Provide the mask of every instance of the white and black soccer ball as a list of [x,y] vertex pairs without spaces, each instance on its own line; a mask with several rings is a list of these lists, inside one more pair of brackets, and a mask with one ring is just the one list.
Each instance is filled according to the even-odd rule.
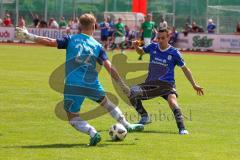
[[110,129],[109,130],[109,134],[112,140],[116,141],[120,141],[124,140],[127,134],[127,130],[126,129],[122,124],[118,123],[113,125],[112,125]]

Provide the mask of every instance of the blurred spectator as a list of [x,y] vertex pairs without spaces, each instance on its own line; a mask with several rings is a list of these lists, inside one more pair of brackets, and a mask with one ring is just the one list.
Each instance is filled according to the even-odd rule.
[[197,25],[196,22],[192,22],[191,32],[194,33],[199,33],[204,32],[203,28]]
[[71,30],[71,27],[73,23],[73,18],[70,18],[68,21],[68,26]]
[[101,32],[101,40],[103,44],[105,49],[107,49],[108,45],[108,41],[109,31],[110,26],[107,20],[107,18],[104,18],[104,21],[99,24],[99,25]]
[[240,23],[239,21],[236,27],[236,34],[240,35]]
[[132,41],[133,41],[137,40],[138,36],[138,30],[139,30],[136,26],[135,28],[137,29],[130,30],[128,35],[128,39],[127,48],[129,48],[133,49]]
[[43,20],[40,20],[40,21],[37,27],[40,28],[47,28],[48,26],[47,22]]
[[[68,26],[66,29],[66,33],[67,35],[71,35],[72,33],[71,34],[71,30]],[[82,31],[78,32],[81,33],[81,32]]]
[[49,26],[48,24],[49,28],[55,29],[59,28],[59,26],[55,19],[54,18],[50,18],[49,22]]
[[59,28],[64,29],[68,28],[67,27],[67,22],[66,22],[64,17],[61,17],[61,19],[59,23]]
[[7,27],[11,27],[12,25],[12,21],[9,14],[6,14],[3,21],[3,26]]
[[190,24],[188,23],[186,23],[182,32],[183,32],[184,36],[187,36],[188,34],[191,30],[192,29]]
[[73,22],[74,23],[72,23],[70,28],[73,29],[78,29],[79,27],[79,22],[78,18],[75,18]]
[[109,24],[109,37],[111,37],[113,35],[114,31],[114,24],[110,17],[110,16],[107,17],[107,21]]
[[3,22],[1,18],[0,17],[0,25],[1,27]]
[[129,41],[130,28],[126,25],[124,26],[125,30],[125,45],[124,43],[125,47],[124,45],[125,48],[129,48],[130,45],[131,47],[131,43]]
[[128,37],[129,35],[130,29],[126,24],[125,26],[125,37]]
[[210,19],[209,18],[207,27],[208,33],[215,33],[216,25],[214,24],[212,19]]
[[163,16],[160,17],[159,29],[167,29],[168,25]]
[[40,20],[38,15],[36,13],[33,20],[33,26],[36,27],[39,25]]
[[110,46],[114,45],[114,24],[110,17],[111,16],[107,16],[107,21],[109,24],[109,31],[108,29],[109,33],[108,37],[109,45]]
[[170,37],[169,44],[173,46],[174,46],[177,41],[179,33],[178,32],[176,29],[176,27],[173,27],[170,32],[169,35],[170,33]]
[[196,33],[197,33],[199,28],[196,23],[197,22],[192,22],[191,31],[191,32]]
[[124,49],[125,45],[124,46],[125,40],[125,25],[122,21],[124,20],[120,17],[119,16],[118,21],[115,25],[114,28],[115,26],[115,42],[116,46],[113,47],[112,50],[116,47],[120,47],[118,48],[121,49],[121,53],[123,54],[124,53]]
[[25,21],[22,15],[19,19],[18,26],[18,27],[22,28],[25,27]]
[[[152,39],[154,39],[155,35],[153,35],[153,33],[157,33],[157,31],[155,27],[155,22],[152,21],[152,14],[150,14],[148,13],[145,17],[145,22],[141,24],[141,28],[140,32],[141,36],[141,40],[142,38],[144,42],[144,46],[147,46],[151,44]],[[140,55],[138,59],[138,60],[142,60],[143,55]]]

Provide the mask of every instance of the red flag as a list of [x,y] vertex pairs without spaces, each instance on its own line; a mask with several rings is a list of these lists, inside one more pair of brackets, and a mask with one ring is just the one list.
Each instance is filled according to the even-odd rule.
[[147,11],[147,0],[133,0],[132,3],[132,12],[140,12],[146,15]]

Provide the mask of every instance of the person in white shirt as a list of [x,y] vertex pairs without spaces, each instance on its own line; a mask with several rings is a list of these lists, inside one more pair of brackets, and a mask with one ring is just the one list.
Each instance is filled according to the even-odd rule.
[[168,24],[167,23],[163,17],[162,15],[160,18],[159,29],[167,29],[168,28]]
[[79,27],[79,22],[78,18],[75,18],[75,19],[72,24],[70,28],[73,29],[78,29]]
[[51,18],[49,24],[49,28],[54,28],[55,29],[59,28],[59,26],[55,19],[53,18]]

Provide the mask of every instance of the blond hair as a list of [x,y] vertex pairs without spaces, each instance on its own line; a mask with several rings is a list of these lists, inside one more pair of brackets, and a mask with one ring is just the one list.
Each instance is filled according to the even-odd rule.
[[84,14],[82,15],[81,15],[79,19],[80,21],[80,28],[84,30],[91,30],[93,27],[94,25],[95,27],[96,19],[92,14]]

